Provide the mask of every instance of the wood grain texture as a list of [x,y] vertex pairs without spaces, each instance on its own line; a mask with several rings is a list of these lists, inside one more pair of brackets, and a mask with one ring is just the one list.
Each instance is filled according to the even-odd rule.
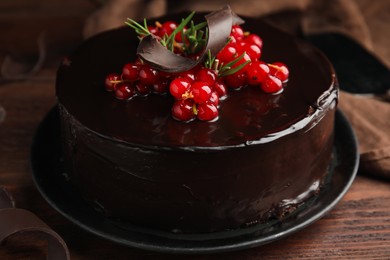
[[[343,259],[390,259],[390,183],[358,175],[350,190],[336,208],[323,218],[309,227],[286,238],[267,245],[237,252],[221,254],[193,256],[158,254],[129,248],[107,241],[88,233],[71,223],[50,207],[37,190],[32,182],[30,162],[30,148],[35,130],[44,116],[56,102],[54,90],[56,67],[58,60],[50,63],[38,74],[28,80],[0,85],[0,103],[7,112],[5,120],[0,125],[0,185],[6,187],[14,196],[17,206],[33,212],[63,237],[70,249],[72,259],[203,259]],[[81,1],[80,8],[76,13],[77,20],[65,15],[62,19],[69,22],[67,26],[52,14],[54,21],[51,28],[48,23],[51,19],[45,10],[56,13],[55,9],[36,8],[37,1],[25,1],[27,10],[23,11],[15,7],[17,1],[5,0],[0,3],[0,30],[5,41],[0,41],[0,55],[9,49],[13,53],[33,52],[32,47],[25,43],[12,44],[11,39],[34,40],[34,33],[39,31],[43,23],[52,29],[58,25],[63,30],[78,30],[70,38],[63,36],[73,44],[79,39],[82,17],[91,11],[91,7]],[[22,238],[12,238],[0,247],[0,259],[44,259],[46,252],[46,241],[38,241],[26,236]],[[30,21],[29,29],[30,33],[22,38],[10,26],[21,26],[16,20],[26,16],[24,21]],[[59,7],[66,5],[64,1],[52,1]],[[52,38],[54,43],[59,41],[56,37],[61,34],[57,31]],[[34,11],[35,23],[27,15]],[[51,1],[41,1],[43,6]]]

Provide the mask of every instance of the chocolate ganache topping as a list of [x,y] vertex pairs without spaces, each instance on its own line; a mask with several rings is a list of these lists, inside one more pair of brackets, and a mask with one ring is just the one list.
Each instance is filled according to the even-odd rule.
[[[135,97],[128,102],[121,102],[106,94],[103,84],[105,75],[112,71],[121,71],[121,66],[130,60],[134,60],[139,40],[130,28],[121,28],[98,35],[87,41],[69,59],[71,64],[62,64],[59,69],[57,80],[57,94],[59,102],[83,125],[103,137],[140,146],[152,144],[157,147],[174,147],[182,149],[193,147],[208,149],[219,149],[267,142],[304,128],[309,128],[316,124],[337,97],[337,88],[335,84],[335,74],[328,60],[316,49],[304,42],[268,25],[263,21],[246,18],[246,30],[258,32],[264,40],[262,59],[266,61],[283,60],[290,69],[290,80],[281,94],[267,94],[256,88],[245,88],[238,91],[230,91],[228,98],[220,104],[219,120],[212,122],[194,121],[187,123],[178,122],[170,117],[170,109],[174,101],[171,96],[152,95]],[[175,15],[169,20],[179,20],[183,15]],[[202,15],[196,14],[194,20],[202,20]],[[158,20],[162,22],[167,18],[162,18]]]

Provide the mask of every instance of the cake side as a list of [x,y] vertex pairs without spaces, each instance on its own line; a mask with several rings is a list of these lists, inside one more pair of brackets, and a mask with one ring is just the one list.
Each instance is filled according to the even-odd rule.
[[291,211],[302,202],[311,197],[318,191],[327,173],[333,145],[333,124],[335,108],[330,109],[318,124],[307,132],[301,130],[268,143],[232,149],[205,151],[182,151],[141,148],[104,139],[92,133],[76,121],[61,107],[62,128],[66,142],[65,151],[71,180],[79,189],[87,199],[108,216],[128,222],[166,230],[179,230],[185,232],[207,232],[235,228],[264,221],[271,217],[278,218]]

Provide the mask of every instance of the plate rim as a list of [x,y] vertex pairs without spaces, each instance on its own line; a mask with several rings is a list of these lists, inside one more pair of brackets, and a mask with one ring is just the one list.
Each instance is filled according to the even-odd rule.
[[[299,222],[290,228],[277,233],[266,236],[258,235],[253,238],[238,242],[226,244],[220,243],[216,245],[212,244],[208,246],[203,245],[199,246],[186,246],[180,245],[180,243],[185,243],[189,241],[194,242],[193,240],[184,241],[179,238],[173,239],[175,241],[181,241],[178,245],[161,245],[154,243],[143,242],[126,239],[104,229],[99,229],[81,221],[79,217],[75,216],[62,207],[58,201],[54,201],[39,179],[39,171],[36,165],[37,150],[41,141],[37,141],[40,136],[45,130],[46,125],[54,113],[58,113],[58,107],[54,106],[45,116],[39,125],[33,139],[31,147],[30,160],[32,172],[32,177],[35,185],[39,192],[49,205],[71,222],[83,229],[95,235],[122,245],[140,249],[163,253],[194,254],[200,254],[224,252],[236,251],[259,246],[281,239],[303,229],[317,221],[334,208],[347,192],[355,179],[358,170],[359,158],[356,135],[347,119],[340,109],[337,109],[335,116],[335,135],[342,130],[348,136],[349,141],[353,146],[348,148],[352,154],[351,164],[352,168],[348,176],[348,180],[343,186],[340,192],[327,205],[304,221]],[[315,199],[318,200],[321,196],[321,191]],[[335,136],[334,147],[336,146],[337,139]],[[213,241],[223,241],[223,238],[218,240],[210,240]],[[329,182],[324,188],[328,188]],[[174,237],[175,235],[165,231]]]

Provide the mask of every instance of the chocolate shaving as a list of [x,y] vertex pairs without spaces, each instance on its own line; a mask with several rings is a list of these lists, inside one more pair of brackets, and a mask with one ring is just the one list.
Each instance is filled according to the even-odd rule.
[[43,236],[48,242],[48,252],[47,259],[52,260],[70,260],[70,255],[67,246],[61,237],[34,214],[26,210],[14,208],[14,201],[9,193],[0,186],[0,244],[11,236],[17,235],[19,236],[28,233],[36,236],[38,240]]
[[171,73],[178,72],[187,71],[201,63],[204,59],[209,49],[212,56],[215,56],[226,44],[231,31],[232,25],[243,23],[243,20],[232,11],[229,6],[226,6],[220,10],[210,13],[205,16],[208,25],[209,33],[208,40],[206,46],[199,59],[195,60],[175,54],[160,44],[159,39],[153,35],[149,35],[143,38],[138,46],[137,53],[144,61],[146,63],[158,70]]
[[137,53],[144,61],[146,63],[158,70],[172,73],[173,72],[177,72],[189,70],[197,65],[200,59],[196,60],[177,55],[170,51],[159,42],[158,38],[153,35],[148,35],[142,39],[137,49]]

